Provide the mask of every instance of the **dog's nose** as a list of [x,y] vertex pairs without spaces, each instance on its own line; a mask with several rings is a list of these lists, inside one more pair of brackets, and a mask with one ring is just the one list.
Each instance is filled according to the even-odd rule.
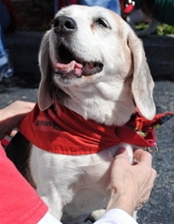
[[52,24],[55,29],[53,30],[57,33],[63,32],[62,33],[68,32],[72,32],[76,30],[77,29],[77,25],[75,21],[71,18],[66,16],[58,16],[60,17],[56,17],[53,21]]

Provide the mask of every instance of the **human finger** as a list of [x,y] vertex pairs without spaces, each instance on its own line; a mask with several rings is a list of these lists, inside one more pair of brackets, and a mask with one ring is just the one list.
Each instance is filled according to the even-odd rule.
[[120,148],[119,150],[119,154],[116,155],[111,165],[111,181],[114,186],[115,182],[117,182],[117,185],[120,179],[122,180],[127,172],[127,170],[129,170],[130,165],[129,158],[127,150],[123,149],[125,148]]
[[12,130],[9,134],[10,137],[14,137],[17,133],[17,130]]
[[122,147],[118,149],[113,161],[112,165],[113,167],[116,166],[123,166],[121,165],[128,163],[129,165],[129,155],[127,151],[124,147]]
[[149,166],[153,165],[152,164],[152,156],[149,152],[145,151],[142,149],[136,149],[135,151],[134,149],[133,156],[136,161],[142,162]]
[[116,156],[120,154],[122,154],[127,150],[123,147],[122,147],[118,148],[118,150],[116,152]]

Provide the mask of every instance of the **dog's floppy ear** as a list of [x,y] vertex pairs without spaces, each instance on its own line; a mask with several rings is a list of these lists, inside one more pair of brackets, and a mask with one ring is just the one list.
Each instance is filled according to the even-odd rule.
[[138,37],[132,32],[130,32],[128,36],[128,44],[132,54],[133,66],[133,74],[132,87],[132,91],[135,103],[143,117],[144,117],[149,120],[153,119],[154,115],[155,117],[156,110],[153,98],[153,92],[154,84],[150,71],[148,64],[147,64],[145,55],[142,43]]
[[43,111],[44,110],[50,107],[51,103],[51,98],[49,90],[50,90],[51,70],[50,60],[49,53],[49,31],[48,31],[43,38],[41,44],[39,54],[39,65],[41,73],[41,79],[39,87],[38,97],[38,101],[39,109]]

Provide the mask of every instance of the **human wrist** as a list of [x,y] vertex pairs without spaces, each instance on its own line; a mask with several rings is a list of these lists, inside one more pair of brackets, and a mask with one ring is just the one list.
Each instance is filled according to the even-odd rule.
[[11,114],[11,111],[7,108],[9,107],[5,107],[5,108],[0,109],[0,125],[4,124],[8,118],[9,118],[14,114]]
[[6,115],[5,117],[6,111],[3,110],[5,109],[1,109],[0,112],[0,139],[2,139],[7,131],[7,128],[5,124],[4,126],[4,120],[6,120]]
[[120,209],[124,211],[130,215],[133,216],[133,212],[135,211],[136,204],[135,197],[134,199],[133,195],[127,194],[127,193],[123,191],[119,191],[115,189],[112,189],[111,192],[111,196],[107,207],[106,210],[114,209],[117,208],[115,209]]
[[14,127],[16,127],[17,122],[16,121],[18,120],[17,117],[14,119],[10,119],[13,117],[13,113],[11,113],[11,110],[8,110],[7,107],[0,110],[0,139],[2,139],[6,136],[4,135],[8,135],[11,134],[11,130],[12,131]]
[[0,126],[2,122],[5,118],[5,115],[4,115],[6,111],[4,109],[0,109]]

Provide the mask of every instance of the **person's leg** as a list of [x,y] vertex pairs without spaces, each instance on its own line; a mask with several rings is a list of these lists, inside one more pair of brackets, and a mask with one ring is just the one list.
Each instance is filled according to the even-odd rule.
[[2,43],[5,49],[6,43],[5,45],[4,31],[6,31],[10,25],[11,21],[11,18],[7,8],[0,0],[0,19],[1,31],[0,36]]
[[0,0],[0,23],[3,28],[3,30],[5,30],[9,27],[11,20],[11,18],[7,8]]
[[13,67],[12,69],[11,64],[9,60],[9,54],[8,50],[4,45],[2,35],[3,37],[3,32],[1,24],[0,25],[0,81],[4,78],[2,77],[7,77],[5,78],[12,76],[14,72],[13,71]]
[[5,53],[5,48],[3,40],[3,32],[1,24],[0,25],[0,59]]
[[11,66],[11,64],[9,60],[9,52],[6,46],[4,35],[5,30],[7,30],[10,24],[11,20],[10,15],[8,11],[8,10],[4,4],[0,1],[0,81],[1,81],[3,77],[9,77],[13,75],[13,70]]

